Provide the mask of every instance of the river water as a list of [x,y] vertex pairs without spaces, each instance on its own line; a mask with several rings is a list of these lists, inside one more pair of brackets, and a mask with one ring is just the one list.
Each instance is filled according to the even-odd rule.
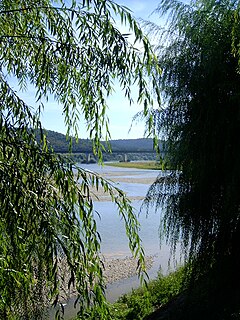
[[[154,261],[153,266],[148,272],[150,278],[155,278],[159,270],[165,274],[175,266],[175,262],[170,260],[170,247],[164,243],[160,244],[159,234],[160,218],[161,212],[156,212],[153,207],[147,215],[144,210],[140,210],[143,200],[132,200],[132,204],[136,211],[141,226],[140,235],[146,255],[150,255],[154,256]],[[106,257],[115,258],[123,258],[131,255],[128,245],[128,240],[125,232],[124,225],[118,214],[115,204],[109,201],[97,201],[94,205],[95,210],[100,214],[100,218],[96,215],[98,230],[101,236],[101,251]],[[118,181],[116,185],[124,191],[130,198],[144,197],[149,189],[150,183],[145,183],[150,180],[154,181],[159,174],[166,174],[155,170],[149,170],[112,167],[105,165],[101,167],[96,164],[91,165],[85,165],[84,168],[96,172],[100,173],[107,178],[114,179]],[[106,294],[109,301],[114,301],[122,294],[130,291],[139,286],[139,281],[137,277],[121,280],[108,286]]]
[[[117,258],[124,257],[131,254],[128,247],[128,242],[123,223],[118,214],[116,205],[109,201],[96,201],[94,204],[94,208],[100,215],[100,219],[96,213],[97,226],[102,239],[101,246],[101,251],[106,257]],[[155,170],[144,170],[124,168],[120,168],[108,166],[100,167],[97,165],[89,165],[85,167],[89,170],[101,173],[107,178],[118,180],[121,180],[116,183],[116,186],[126,192],[127,196],[133,199],[145,196],[150,185],[147,183],[142,183],[143,180],[150,180],[154,181],[159,174],[159,172]],[[154,255],[160,252],[159,243],[159,226],[160,218],[159,213],[157,214],[154,209],[147,215],[145,211],[140,209],[142,204],[142,200],[132,200],[132,205],[135,209],[141,226],[140,234],[147,255]],[[122,181],[123,179],[129,180],[128,182]]]
[[[96,201],[93,208],[99,213],[100,217],[96,214],[96,218],[98,230],[101,236],[101,251],[104,256],[108,258],[124,258],[131,255],[128,245],[128,240],[125,231],[123,222],[120,218],[115,204],[109,201]],[[174,263],[170,260],[170,249],[168,245],[164,244],[160,244],[159,236],[160,212],[156,213],[153,207],[148,216],[144,210],[140,210],[142,204],[142,200],[132,200],[132,204],[135,209],[138,216],[141,227],[140,231],[140,235],[146,255],[150,255],[154,256],[154,262],[152,267],[148,272],[150,279],[156,278],[159,270],[164,274],[174,267]],[[90,164],[88,165],[80,165],[88,170],[100,173],[106,177],[115,180],[119,180],[116,184],[118,188],[121,188],[129,197],[138,199],[145,196],[150,185],[147,181],[154,180],[161,172],[154,170],[145,170],[113,167],[105,165],[101,167],[96,164]],[[130,278],[118,281],[112,284],[108,285],[106,292],[107,299],[111,302],[115,301],[119,296],[130,291],[140,285],[138,277],[136,276]],[[72,306],[74,299],[65,306],[65,319],[71,319],[77,311]]]

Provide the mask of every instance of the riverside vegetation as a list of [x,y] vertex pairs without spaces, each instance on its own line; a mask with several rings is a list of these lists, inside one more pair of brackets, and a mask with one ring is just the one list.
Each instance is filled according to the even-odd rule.
[[118,301],[111,305],[110,309],[111,319],[120,320],[128,319],[129,320],[138,320],[145,319],[152,314],[160,307],[162,307],[178,296],[184,287],[184,268],[182,267],[177,270],[178,271],[172,272],[167,276],[163,276],[160,272],[156,280],[149,281],[147,287],[142,287],[138,289],[134,290],[129,294],[123,295]]

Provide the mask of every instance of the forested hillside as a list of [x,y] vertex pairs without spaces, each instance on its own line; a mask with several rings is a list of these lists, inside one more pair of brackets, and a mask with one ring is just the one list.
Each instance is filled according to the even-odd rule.
[[[151,138],[140,138],[138,139],[127,139],[113,140],[109,143],[111,143],[111,148],[113,153],[129,152],[133,153],[144,152],[154,152],[153,141]],[[47,139],[49,143],[53,148],[55,152],[62,153],[69,153],[69,145],[65,135],[51,130],[46,130],[47,135]],[[74,153],[92,153],[92,145],[91,140],[87,139],[79,139],[78,144],[73,138],[72,151]],[[161,149],[162,144],[161,142],[160,147]]]

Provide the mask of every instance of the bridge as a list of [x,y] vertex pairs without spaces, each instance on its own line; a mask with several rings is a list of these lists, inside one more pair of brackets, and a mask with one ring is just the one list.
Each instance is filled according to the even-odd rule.
[[[126,152],[113,151],[110,153],[106,153],[108,154],[103,153],[103,158],[105,158],[104,155],[109,159],[106,161],[118,161],[123,162],[147,160],[156,160],[157,154],[153,150],[145,151],[130,152],[132,151]],[[89,153],[85,153],[85,163],[92,163],[96,161],[95,157],[92,153],[88,152]],[[161,159],[162,158],[164,158],[165,154],[165,152],[160,152]],[[113,156],[111,160],[111,155]],[[139,153],[139,157],[138,159],[138,155]],[[146,155],[150,154],[149,155],[149,156]]]

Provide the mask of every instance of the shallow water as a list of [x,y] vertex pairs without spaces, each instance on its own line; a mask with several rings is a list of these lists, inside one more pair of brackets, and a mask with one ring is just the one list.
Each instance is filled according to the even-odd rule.
[[[94,204],[94,209],[100,214],[100,219],[96,213],[96,218],[98,229],[100,233],[102,241],[101,246],[101,250],[104,255],[118,258],[122,256],[131,255],[128,246],[128,241],[125,232],[124,223],[118,214],[117,207],[114,203],[107,201],[96,201]],[[95,164],[93,165],[84,165],[88,169],[103,174],[107,177],[111,178],[115,177],[122,178],[129,178],[134,177],[134,182],[118,182],[116,186],[126,192],[127,196],[134,198],[139,196],[144,197],[148,190],[150,184],[140,183],[136,183],[137,179],[150,178],[155,179],[159,174],[159,172],[155,170],[144,170],[124,168],[120,168],[108,166],[100,167]],[[149,255],[155,254],[159,252],[159,228],[160,218],[159,213],[155,213],[154,209],[147,215],[145,211],[141,210],[142,200],[133,200],[132,205],[135,209],[135,213],[137,214],[141,227],[140,235],[142,239],[146,253]]]
[[[95,210],[100,214],[100,218],[96,215],[97,226],[101,236],[102,241],[101,244],[101,251],[105,256],[109,257],[109,256],[118,258],[124,256],[131,254],[128,248],[128,240],[125,231],[124,225],[124,221],[120,217],[117,211],[116,205],[110,202],[97,202],[94,206]],[[158,231],[159,221],[159,217],[156,213],[150,214],[147,218],[145,213],[141,212],[139,216],[139,220],[141,225],[140,235],[143,241],[145,249],[148,254],[155,254],[159,249],[159,242]],[[140,201],[132,201],[132,205],[138,210],[141,205]],[[138,212],[136,209],[136,214]]]

